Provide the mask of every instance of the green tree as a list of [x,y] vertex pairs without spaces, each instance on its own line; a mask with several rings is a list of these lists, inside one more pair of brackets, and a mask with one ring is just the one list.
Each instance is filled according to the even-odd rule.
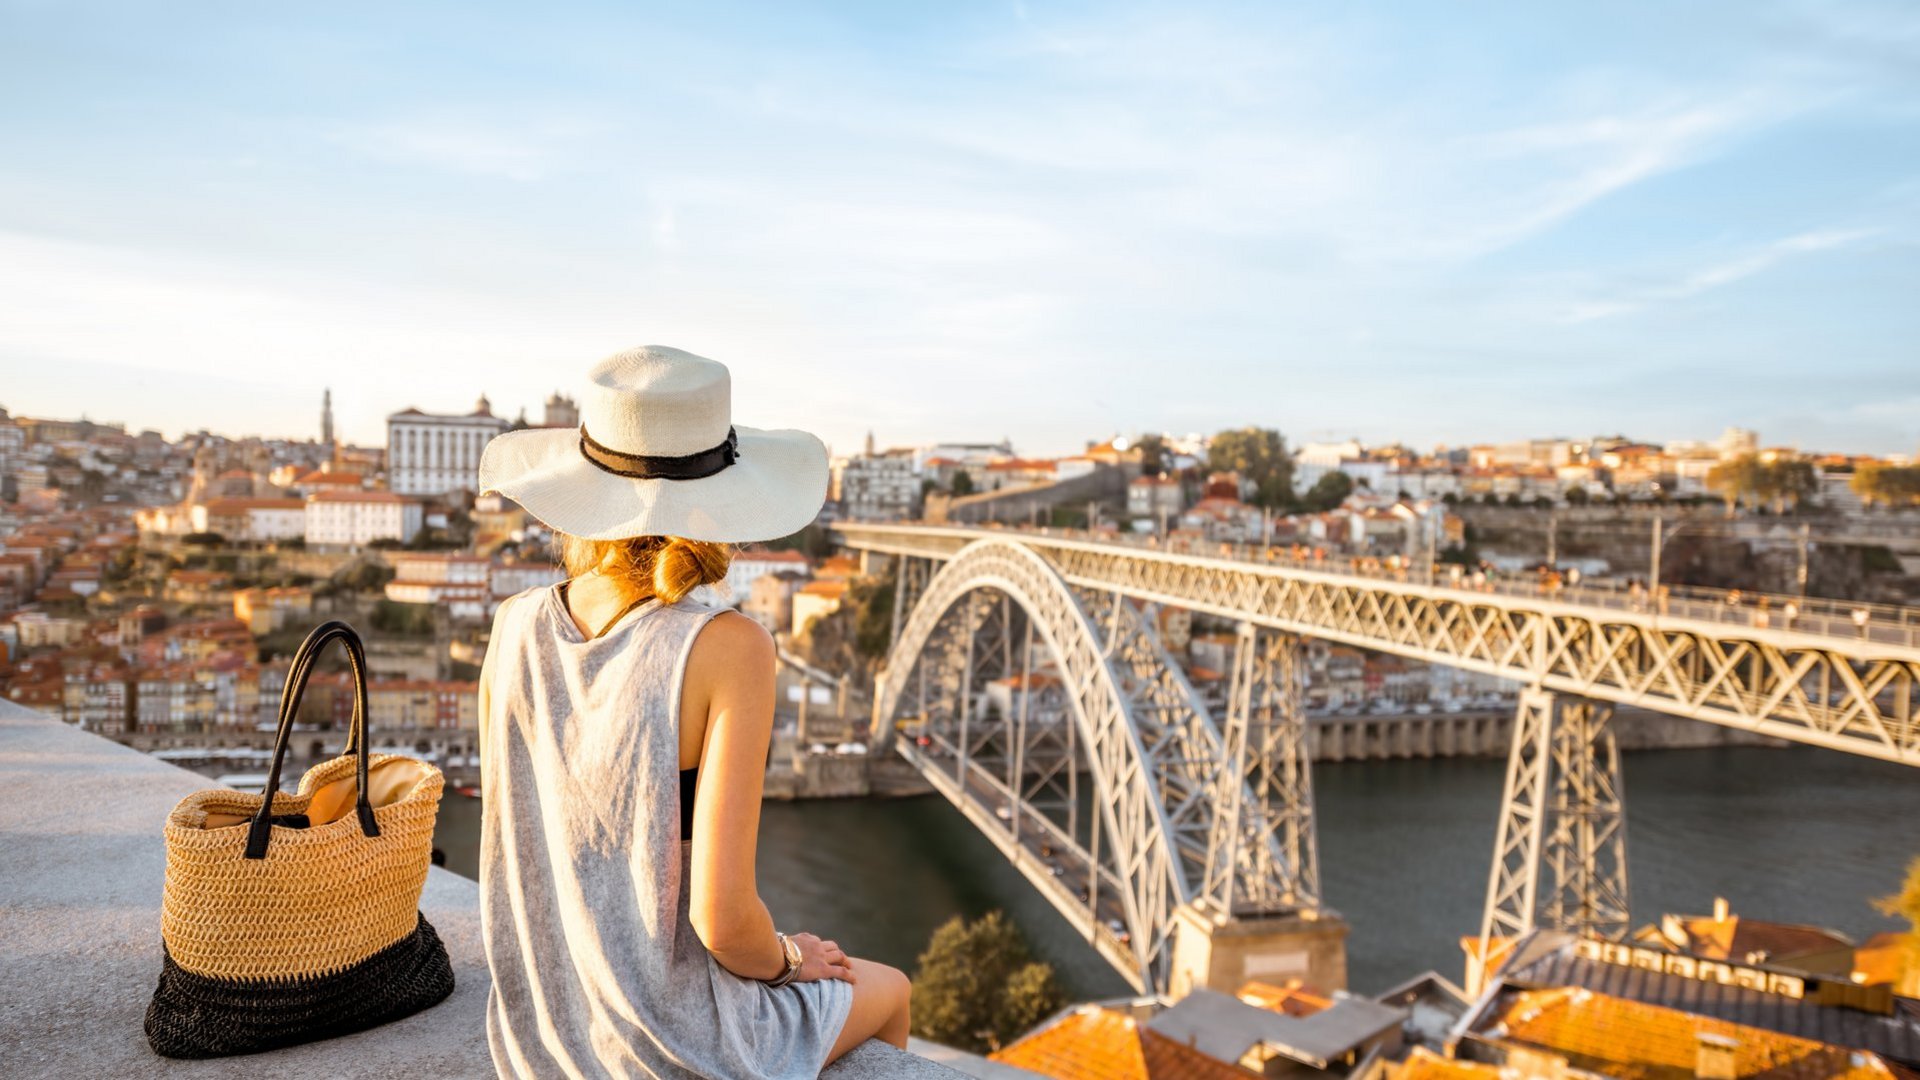
[[856,578],[850,582],[838,609],[811,622],[800,645],[807,660],[822,670],[851,679],[853,687],[863,693],[871,688],[873,675],[891,645],[894,575],[890,573],[884,577]]
[[1706,486],[1724,501],[1727,516],[1732,516],[1760,487],[1761,464],[1756,454],[1745,454],[1721,462],[1710,469],[1706,478]]
[[810,523],[797,532],[781,538],[768,542],[766,546],[774,550],[792,550],[801,552],[817,559],[827,558],[833,551],[833,543],[826,530],[816,523]]
[[972,477],[965,469],[956,471],[951,482],[951,494],[956,497],[961,497],[973,494],[976,490]]
[[1233,472],[1254,486],[1250,501],[1259,507],[1283,508],[1293,502],[1292,481],[1293,462],[1283,437],[1278,431],[1254,427],[1219,432],[1209,443],[1209,468],[1216,472]]
[[1761,476],[1761,495],[1773,503],[1776,513],[1797,507],[1817,492],[1818,478],[1812,462],[1801,459],[1778,459],[1763,465]]
[[989,1052],[1007,1044],[1065,1003],[1049,965],[1034,961],[1023,938],[1002,912],[995,910],[970,923],[957,916],[940,926],[919,958],[912,991],[913,1034],[925,1039],[977,1053]]
[[1323,512],[1340,506],[1353,491],[1354,483],[1350,475],[1335,469],[1319,477],[1301,500],[1302,508],[1315,512]]
[[1766,461],[1756,454],[1745,454],[1724,461],[1710,469],[1706,480],[1708,488],[1723,499],[1729,517],[1742,504],[1757,507],[1771,505],[1777,513],[1797,506],[1817,491],[1817,475],[1812,463],[1802,459],[1778,459]]
[[362,561],[350,564],[337,573],[330,580],[332,587],[329,591],[370,592],[381,590],[394,576],[394,571],[384,564],[372,561]]
[[434,609],[428,605],[396,602],[383,597],[374,605],[369,621],[374,630],[399,636],[424,637],[432,635],[434,628]]
[[1565,493],[1565,500],[1569,506],[1587,506],[1591,500],[1590,492],[1583,486],[1576,485],[1568,488]]
[[1162,476],[1167,470],[1167,450],[1163,436],[1156,434],[1145,434],[1140,437],[1136,444],[1141,454],[1141,466],[1143,475],[1152,476]]
[[1868,461],[1857,467],[1850,481],[1850,487],[1867,505],[1909,506],[1920,502],[1920,466],[1894,466]]

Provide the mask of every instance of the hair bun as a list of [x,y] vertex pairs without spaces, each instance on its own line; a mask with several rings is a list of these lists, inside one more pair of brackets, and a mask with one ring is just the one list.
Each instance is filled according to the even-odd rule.
[[653,583],[655,596],[668,603],[676,602],[700,586],[723,580],[727,574],[731,553],[728,545],[671,536],[654,556]]

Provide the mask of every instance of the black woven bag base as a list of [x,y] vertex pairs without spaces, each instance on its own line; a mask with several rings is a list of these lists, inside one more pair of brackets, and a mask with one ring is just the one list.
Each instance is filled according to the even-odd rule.
[[413,933],[341,973],[300,980],[229,980],[198,975],[180,968],[169,955],[164,955],[162,975],[146,1015],[145,1030],[154,1052],[172,1058],[208,1058],[252,1053],[326,1039],[365,1030],[421,1011],[444,1000],[454,989],[454,977],[446,949],[422,914]]

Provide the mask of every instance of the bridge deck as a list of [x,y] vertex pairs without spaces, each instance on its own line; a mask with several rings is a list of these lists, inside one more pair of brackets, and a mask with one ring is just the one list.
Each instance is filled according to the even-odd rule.
[[1907,764],[1920,763],[1920,613],[1913,609],[1746,595],[1700,590],[1668,590],[1658,598],[1613,587],[1544,588],[1534,581],[1495,578],[1483,583],[1427,581],[1425,572],[1368,560],[1331,560],[1274,549],[1219,544],[1203,552],[1164,549],[1143,539],[1090,538],[1055,531],[845,522],[835,526],[852,548],[944,562],[973,542],[996,538],[1032,548],[1073,584],[1432,662],[1450,664],[1567,692]]
[[1158,542],[1157,538],[1059,528],[1025,529],[843,522],[833,527],[847,535],[852,548],[943,559],[975,539],[1007,535],[1044,546],[1095,545],[1182,559],[1217,560],[1338,580],[1450,589],[1535,602],[1547,601],[1606,610],[1685,619],[1747,629],[1771,629],[1847,641],[1920,648],[1920,607],[1695,586],[1668,586],[1659,594],[1613,581],[1550,585],[1534,574],[1494,574],[1476,583],[1468,572],[1454,578],[1451,564],[1441,564],[1436,574],[1423,564],[1395,564],[1388,558],[1333,555],[1306,546],[1233,543]]

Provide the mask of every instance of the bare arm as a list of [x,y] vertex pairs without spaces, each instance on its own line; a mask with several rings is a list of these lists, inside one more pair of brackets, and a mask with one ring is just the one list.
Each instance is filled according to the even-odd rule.
[[744,616],[727,612],[712,619],[695,640],[687,665],[681,703],[683,726],[703,713],[705,718],[694,819],[690,890],[690,920],[701,940],[722,966],[744,978],[773,979],[786,970],[772,920],[756,889],[755,861],[764,774],[772,728],[775,692],[774,646],[766,630]]
[[[771,736],[775,698],[775,649],[771,638],[760,625],[735,612],[715,617],[697,637],[688,660],[681,705],[682,755],[696,734],[690,726],[705,722],[698,734],[700,773],[695,803],[690,888],[690,921],[703,943],[723,967],[744,978],[773,979],[787,969],[770,914],[756,889],[755,861],[763,782]],[[795,933],[804,962],[793,980],[853,979],[852,963],[836,943],[809,934]]]

